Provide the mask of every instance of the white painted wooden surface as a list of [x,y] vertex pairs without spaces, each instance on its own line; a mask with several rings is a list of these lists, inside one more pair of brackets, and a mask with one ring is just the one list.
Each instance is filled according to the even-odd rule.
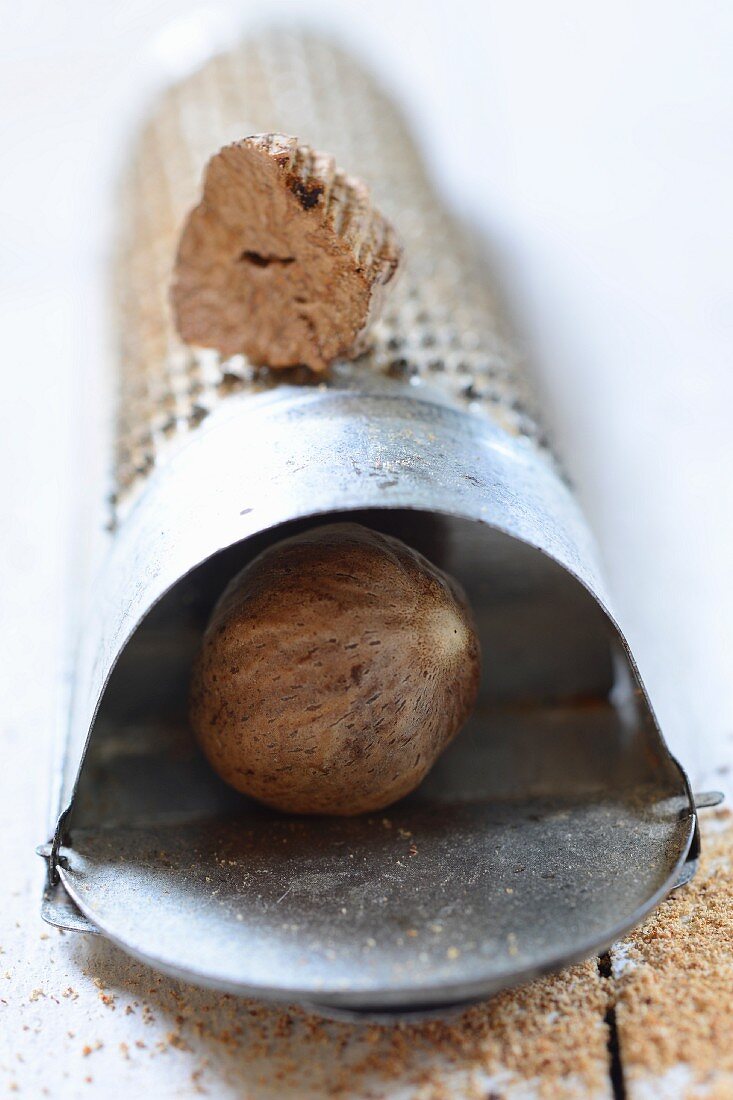
[[[35,0],[23,6],[4,2],[0,43],[0,319],[3,355],[0,433],[3,449],[0,613],[3,686],[1,831],[5,895],[0,911],[0,1092],[15,1086],[28,1096],[132,1095],[188,1096],[205,1086],[215,1095],[278,1095],[277,1056],[297,1059],[317,1096],[325,1093],[330,1066],[359,1058],[365,1041],[330,1037],[319,1049],[299,1038],[270,1040],[269,1023],[203,994],[186,995],[182,1010],[171,989],[103,943],[46,932],[36,913],[42,868],[31,852],[46,830],[48,761],[57,714],[65,616],[76,605],[97,494],[84,459],[102,429],[107,356],[100,280],[113,213],[112,184],[131,119],[150,88],[236,25],[265,16],[307,19],[340,32],[406,98],[436,171],[455,203],[483,229],[492,245],[565,454],[601,544],[620,619],[630,637],[667,736],[699,787],[730,787],[733,762],[733,584],[733,391],[731,134],[733,16],[726,5],[531,3],[307,3],[127,3]],[[513,1098],[538,1092],[509,1071],[492,1084]],[[391,1097],[419,1095],[405,1065],[386,1088]],[[209,1029],[185,1050],[177,1044],[183,1010],[187,1037],[199,1017]],[[233,1024],[246,1032],[234,1055],[221,1035]],[[471,1095],[459,1065],[452,1095]]]

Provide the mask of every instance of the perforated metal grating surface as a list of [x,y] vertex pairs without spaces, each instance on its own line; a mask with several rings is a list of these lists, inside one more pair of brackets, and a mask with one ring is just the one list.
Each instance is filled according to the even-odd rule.
[[309,381],[306,371],[273,372],[250,365],[242,355],[224,360],[214,351],[183,346],[173,329],[168,299],[171,270],[182,222],[197,199],[205,163],[222,145],[252,133],[280,130],[333,155],[344,169],[361,177],[371,188],[376,202],[398,229],[406,248],[404,270],[382,319],[375,327],[371,350],[359,360],[359,369],[438,389],[444,399],[490,417],[506,429],[546,447],[519,358],[503,328],[489,273],[466,233],[448,216],[433,194],[415,148],[396,109],[346,55],[328,44],[298,36],[271,33],[209,62],[203,69],[167,92],[139,135],[123,190],[123,216],[115,295],[119,310],[121,364],[116,459],[116,508],[124,508],[146,475],[232,392],[255,392],[288,380]]

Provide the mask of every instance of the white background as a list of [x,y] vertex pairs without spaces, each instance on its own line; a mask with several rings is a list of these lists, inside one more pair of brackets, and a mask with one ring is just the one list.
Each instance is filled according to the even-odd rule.
[[154,87],[229,40],[233,29],[274,20],[326,27],[352,45],[404,100],[435,172],[452,204],[486,233],[561,446],[602,549],[618,615],[633,645],[666,734],[698,784],[723,786],[727,756],[733,760],[733,273],[733,8],[726,3],[647,0],[451,3],[368,0],[194,5],[184,2],[73,0],[17,3],[4,0],[0,5],[0,260],[1,405],[0,666],[3,682],[4,791],[0,811],[6,876],[13,896],[2,915],[9,973],[24,953],[31,969],[44,963],[27,945],[38,933],[36,905],[40,870],[31,852],[45,828],[47,762],[56,719],[65,587],[86,542],[77,500],[100,383],[108,367],[101,282],[114,211],[113,184],[131,125]]

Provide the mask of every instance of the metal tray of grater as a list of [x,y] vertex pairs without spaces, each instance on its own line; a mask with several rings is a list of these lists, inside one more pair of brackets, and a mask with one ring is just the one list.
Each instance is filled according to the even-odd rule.
[[[81,639],[59,788],[57,824],[43,852],[50,868],[43,917],[61,927],[104,934],[137,958],[180,978],[237,993],[308,1004],[327,1012],[392,1016],[464,1004],[605,949],[693,872],[699,849],[695,806],[685,774],[666,747],[628,646],[611,613],[587,526],[545,440],[521,364],[504,334],[482,259],[436,198],[398,112],[349,56],[316,39],[264,35],[217,59],[164,95],[141,133],[126,185],[118,278],[121,348],[114,529]],[[306,526],[347,516],[401,538],[460,580],[474,609],[485,659],[482,694],[473,717],[418,790],[384,813],[345,819],[285,817],[234,794],[206,766],[186,723],[186,680],[210,608],[233,573],[271,542]],[[244,362],[182,346],[171,330],[166,295],[177,227],[194,201],[206,157],[229,140],[270,129],[294,133],[363,177],[406,241],[407,270],[365,358],[335,367],[325,385],[280,381]]]

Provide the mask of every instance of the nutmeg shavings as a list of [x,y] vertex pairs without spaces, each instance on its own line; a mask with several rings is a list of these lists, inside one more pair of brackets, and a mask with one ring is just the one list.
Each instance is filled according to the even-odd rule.
[[171,297],[177,331],[185,342],[218,350],[223,356],[245,354],[253,364],[279,368],[304,366],[321,373],[337,358],[351,358],[365,350],[367,329],[381,310],[383,291],[394,277],[402,251],[390,223],[374,208],[367,187],[337,168],[332,158],[281,134],[262,134],[226,146],[209,160],[205,173],[202,199],[189,216],[179,241]]
[[645,1083],[655,1094],[685,1097],[733,1097],[733,858],[733,814],[725,808],[703,819],[704,838],[700,870],[691,882],[664,901],[654,915],[624,942],[622,953],[615,947],[617,1000],[616,1018],[625,1078],[633,1096],[641,1096]]

